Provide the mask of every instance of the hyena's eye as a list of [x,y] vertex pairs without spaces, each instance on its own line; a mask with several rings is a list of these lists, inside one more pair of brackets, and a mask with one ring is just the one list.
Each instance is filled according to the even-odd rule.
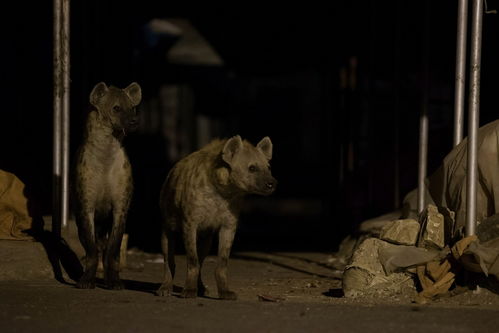
[[252,173],[257,171],[259,169],[254,165],[250,165],[248,169],[251,173],[252,171]]
[[121,107],[119,105],[115,105],[113,108],[113,111],[116,112],[120,112],[121,111]]

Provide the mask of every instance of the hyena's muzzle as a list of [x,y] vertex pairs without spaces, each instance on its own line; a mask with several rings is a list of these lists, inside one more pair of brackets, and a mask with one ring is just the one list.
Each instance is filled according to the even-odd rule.
[[257,194],[264,195],[268,195],[272,194],[275,190],[276,189],[277,181],[269,172],[268,174],[264,174],[260,176],[257,182]]
[[139,122],[138,123],[138,118],[135,107],[127,108],[123,108],[119,106],[114,106],[113,109],[115,119],[113,122],[113,127],[114,131],[126,133],[132,132],[136,130],[138,126]]

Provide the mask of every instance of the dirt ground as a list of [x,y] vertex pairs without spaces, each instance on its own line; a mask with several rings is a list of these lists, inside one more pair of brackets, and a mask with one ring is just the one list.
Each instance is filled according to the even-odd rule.
[[127,267],[122,274],[127,289],[120,291],[110,291],[99,286],[93,290],[79,290],[74,287],[73,281],[63,283],[50,279],[33,279],[0,282],[0,332],[90,332],[259,332],[380,332],[496,332],[499,325],[499,296],[484,289],[479,294],[469,291],[453,297],[441,298],[428,305],[418,305],[412,302],[414,295],[402,295],[349,299],[342,297],[340,273],[327,266],[329,253],[291,253],[235,252],[229,264],[230,284],[239,297],[237,301],[221,301],[217,299],[213,272],[216,258],[208,257],[203,272],[204,279],[210,290],[210,297],[191,299],[180,299],[178,295],[184,283],[185,273],[185,256],[177,256],[178,273],[175,279],[174,295],[170,297],[155,296],[154,292],[159,285],[162,275],[162,260],[160,254],[149,254],[131,248],[127,257]]
[[[373,306],[380,305],[408,305],[415,306],[414,297],[416,292],[407,291],[394,295],[365,296],[357,298],[345,298],[341,289],[341,278],[342,272],[329,267],[328,262],[330,255],[325,253],[307,252],[298,253],[290,252],[274,252],[270,253],[256,252],[237,252],[232,255],[229,270],[231,286],[238,294],[238,300],[251,301],[257,300],[265,302],[308,303]],[[482,309],[495,309],[499,311],[499,295],[481,287],[478,291],[462,290],[451,295],[435,299],[429,306],[457,307],[464,306],[476,306]],[[133,280],[147,275],[151,278],[148,282],[160,284],[157,278],[162,276],[162,256],[158,254],[148,254],[143,252],[131,250],[129,256],[133,258],[126,276]],[[209,297],[216,298],[215,280],[213,275],[216,257],[211,256],[207,258],[206,262],[203,268],[202,276],[210,291]],[[176,262],[179,272],[176,276],[174,281],[176,292],[180,291],[184,283],[185,273],[185,256],[177,256]]]

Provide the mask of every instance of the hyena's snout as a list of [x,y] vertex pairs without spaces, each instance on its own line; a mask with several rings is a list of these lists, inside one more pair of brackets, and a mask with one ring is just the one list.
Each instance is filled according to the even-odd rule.
[[270,176],[264,178],[262,183],[260,187],[264,195],[268,195],[272,194],[275,190],[277,185],[277,181],[274,177]]
[[137,116],[135,115],[133,116],[132,116],[128,122],[128,126],[129,130],[136,130],[139,124],[139,121]]
[[120,122],[122,128],[128,131],[135,131],[137,128],[139,124],[139,119],[137,115],[134,111],[130,111],[130,112],[123,115]]

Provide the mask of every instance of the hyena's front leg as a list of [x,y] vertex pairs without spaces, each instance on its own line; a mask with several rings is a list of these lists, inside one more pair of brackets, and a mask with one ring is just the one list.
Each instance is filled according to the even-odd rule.
[[168,231],[163,228],[161,235],[161,246],[164,259],[164,278],[162,283],[160,287],[155,293],[159,296],[168,296],[172,294],[173,288],[173,278],[175,274],[175,266],[174,249],[175,245],[174,240],[174,236],[172,232]]
[[123,284],[119,277],[120,265],[120,253],[121,245],[125,228],[126,213],[122,210],[113,212],[113,223],[111,231],[109,235],[106,248],[103,256],[104,272],[105,283],[109,289],[118,290],[123,289]]
[[209,290],[203,282],[201,277],[201,273],[203,265],[204,260],[208,255],[210,251],[212,243],[213,237],[213,232],[210,228],[210,230],[206,230],[198,234],[197,245],[197,249],[199,261],[199,265],[200,267],[198,277],[198,296],[209,296]]
[[183,236],[186,253],[187,267],[187,272],[185,285],[181,296],[185,298],[193,298],[197,297],[197,286],[200,269],[198,256],[197,251],[197,233],[196,224],[191,221],[187,221],[187,223],[184,223]]
[[84,209],[84,212],[80,213],[78,217],[78,221],[79,228],[78,228],[80,240],[86,252],[85,263],[85,269],[84,273],[75,286],[81,289],[91,289],[95,288],[95,279],[98,263],[98,249],[95,232],[94,223],[94,211],[90,209]]
[[233,300],[237,299],[237,294],[234,292],[229,290],[228,284],[227,269],[230,252],[236,230],[235,226],[225,226],[225,225],[220,228],[219,234],[218,262],[215,272],[215,276],[219,295],[220,299]]

